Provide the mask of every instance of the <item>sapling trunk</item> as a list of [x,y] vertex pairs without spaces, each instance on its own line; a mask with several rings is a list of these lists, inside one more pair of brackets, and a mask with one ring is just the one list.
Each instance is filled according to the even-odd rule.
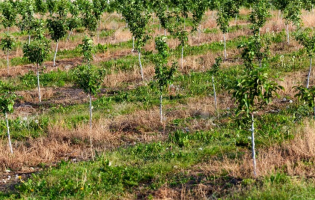
[[237,25],[238,14],[237,16],[236,14],[235,19],[235,25]]
[[92,100],[90,92],[89,94],[89,108],[90,120],[89,121],[90,129],[92,129]]
[[89,95],[89,107],[90,121],[89,119],[90,132],[89,137],[90,135],[90,144],[92,157],[94,160],[93,152],[93,148],[92,133],[92,102],[91,93],[87,94]]
[[101,20],[99,20],[97,30],[97,40],[99,44],[100,31],[99,28],[100,30]]
[[252,119],[252,123],[251,130],[252,134],[251,138],[252,142],[252,154],[253,164],[254,174],[255,178],[257,176],[256,169],[256,164],[255,149],[255,144],[254,129],[254,114],[252,113],[251,115]]
[[67,38],[67,42],[68,42],[72,33],[72,28],[69,33]]
[[140,69],[142,81],[144,80],[143,70],[141,60],[141,52],[142,51],[138,50],[138,54],[139,62]]
[[5,111],[5,117],[7,129],[7,133],[9,145],[11,154],[13,154],[13,151],[11,142],[10,133],[9,124],[7,114]]
[[223,34],[224,40],[224,57],[226,61],[227,58],[226,45],[226,33]]
[[278,20],[280,20],[281,16],[281,10],[279,10],[278,13]]
[[215,87],[214,76],[212,76],[213,89],[214,93],[215,108],[217,114],[219,117],[219,113],[217,107],[217,102],[216,91]]
[[28,39],[28,44],[30,44],[31,37],[29,32]]
[[312,57],[310,57],[310,66],[307,80],[307,86],[305,87],[309,88],[309,84],[311,71],[312,67]]
[[164,29],[164,36],[166,36],[166,29]]
[[289,24],[286,24],[287,40],[288,45],[290,42],[290,37],[289,28]]
[[58,49],[58,47],[59,39],[56,43],[56,48],[53,61],[53,65],[55,68],[56,64],[55,66],[56,57]]
[[182,44],[181,53],[181,66],[183,70],[184,64],[184,59],[183,61],[184,55],[184,47]]
[[133,44],[132,51],[134,51],[135,47],[135,38],[133,36],[132,40],[133,38]]
[[41,97],[40,86],[39,73],[39,67],[37,63],[37,78],[38,90],[39,102],[41,102]]
[[201,29],[201,25],[199,25],[198,34],[198,41],[200,42]]
[[7,72],[9,76],[9,50],[7,50],[6,54],[7,52]]
[[163,99],[162,94],[161,92],[160,97],[160,122],[163,123],[163,119],[162,106],[162,97]]

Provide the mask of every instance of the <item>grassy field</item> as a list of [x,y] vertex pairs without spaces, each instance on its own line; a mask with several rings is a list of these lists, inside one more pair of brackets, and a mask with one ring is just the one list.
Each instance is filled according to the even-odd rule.
[[[142,59],[145,81],[141,80],[137,53],[132,51],[132,36],[120,15],[115,13],[103,15],[98,38],[94,36],[95,52],[92,64],[107,71],[100,94],[93,97],[93,128],[91,133],[89,127],[88,96],[74,85],[74,69],[83,62],[79,46],[86,33],[79,27],[68,40],[64,39],[60,42],[56,68],[52,65],[53,53],[50,54],[41,71],[42,103],[38,103],[37,90],[36,68],[23,58],[22,46],[28,39],[27,34],[21,32],[15,27],[11,29],[15,38],[20,42],[10,54],[11,66],[8,73],[6,67],[6,54],[0,51],[0,76],[2,82],[19,96],[15,104],[15,112],[9,116],[14,154],[9,153],[4,119],[0,119],[0,199],[315,199],[314,175],[315,149],[315,122],[313,118],[313,110],[295,97],[296,92],[292,87],[306,83],[309,64],[309,58],[302,46],[292,37],[290,44],[286,44],[285,23],[274,12],[272,17],[261,30],[262,36],[269,37],[271,41],[268,73],[285,89],[263,110],[258,112],[256,118],[257,178],[253,174],[251,152],[250,124],[234,115],[236,106],[231,95],[226,88],[243,75],[244,66],[238,46],[248,40],[248,36],[251,32],[248,20],[249,10],[241,9],[239,19],[231,21],[227,40],[227,58],[222,64],[216,80],[219,116],[215,109],[211,69],[217,57],[223,55],[223,35],[217,26],[212,12],[207,12],[200,25],[201,31],[189,36],[188,46],[184,49],[184,68],[179,67],[174,82],[168,89],[163,99],[165,119],[164,124],[159,121],[159,92],[152,84],[156,52],[153,38],[145,45]],[[168,36],[167,43],[170,47],[171,61],[181,62],[181,49],[177,47],[180,42]],[[315,12],[303,12],[302,18],[305,27],[315,26]],[[150,25],[154,37],[165,34],[155,19]],[[309,85],[314,85],[314,67]],[[53,41],[51,48],[56,48]],[[289,26],[291,32],[295,27]],[[94,142],[91,148],[90,139]]]

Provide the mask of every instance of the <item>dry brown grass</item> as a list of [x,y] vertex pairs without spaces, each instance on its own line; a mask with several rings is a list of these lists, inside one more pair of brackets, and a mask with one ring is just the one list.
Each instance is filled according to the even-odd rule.
[[[167,133],[174,128],[162,126],[159,121],[159,111],[157,107],[150,110],[140,110],[127,115],[121,115],[111,119],[102,118],[98,120],[94,120],[92,134],[90,133],[89,124],[82,124],[73,129],[69,130],[66,125],[64,120],[60,119],[57,124],[49,127],[47,136],[35,139],[29,139],[23,142],[16,141],[13,143],[14,155],[8,153],[7,139],[3,139],[0,144],[0,157],[2,170],[10,168],[10,169],[20,171],[26,170],[41,163],[45,163],[50,165],[61,159],[75,158],[83,160],[90,158],[89,143],[90,135],[95,149],[99,151],[115,148],[122,145],[128,145],[140,142],[146,143],[153,141],[160,141],[167,138]],[[208,129],[214,126],[211,119],[209,117],[214,115],[213,97],[189,99],[186,104],[179,105],[175,108],[172,106],[165,106],[164,111],[166,118],[166,124],[177,118],[186,118],[192,116],[200,116],[205,119],[191,122],[188,128],[194,130]],[[112,111],[114,113],[131,105],[123,103]],[[230,102],[222,97],[220,106],[224,106]],[[28,110],[24,110],[24,116],[28,116]]]
[[[274,173],[278,170],[282,170],[289,175],[294,176],[315,176],[315,169],[307,163],[315,161],[315,134],[314,130],[315,126],[315,121],[305,121],[303,126],[299,127],[294,130],[296,136],[294,140],[286,142],[281,145],[275,145],[266,149],[259,149],[257,159],[257,168],[258,176],[265,176]],[[245,155],[238,159],[230,159],[226,157],[218,160],[214,159],[209,162],[209,163],[196,166],[196,169],[199,169],[207,174],[219,174],[223,171],[227,172],[229,176],[244,178],[253,176],[251,153],[246,151]]]
[[[253,177],[252,161],[250,152],[246,152],[245,155],[236,159],[231,159],[226,156],[222,158],[212,158],[209,162],[196,165],[191,169],[182,172],[198,179],[198,174],[203,174],[204,178],[201,180],[206,181],[206,177],[215,177],[223,172],[225,173],[226,177],[231,177],[231,180],[221,180],[219,177],[212,182],[204,184],[200,182],[188,183],[179,187],[170,187],[166,185],[162,187],[153,193],[154,199],[158,200],[171,199],[176,199],[180,200],[185,199],[208,199],[209,195],[214,193],[218,194],[227,190],[224,186],[226,181],[236,184],[240,180]],[[315,160],[315,134],[314,130],[315,126],[315,121],[305,121],[303,126],[301,126],[295,129],[296,136],[294,140],[286,142],[280,145],[275,145],[265,149],[258,149],[257,166],[258,176],[262,177],[270,175],[280,170],[290,176],[311,177],[315,177],[315,171],[312,164]]]

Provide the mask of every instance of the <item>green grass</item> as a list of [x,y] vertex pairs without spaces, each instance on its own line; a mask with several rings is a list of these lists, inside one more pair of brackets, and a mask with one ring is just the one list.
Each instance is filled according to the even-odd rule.
[[251,200],[268,199],[277,200],[290,199],[294,200],[307,199],[314,199],[315,193],[314,179],[294,178],[281,173],[278,173],[273,175],[266,177],[262,181],[258,181],[248,185],[244,184],[244,188],[240,191],[232,195],[228,195],[227,199],[242,199]]
[[[30,179],[24,181],[17,185],[15,190],[10,190],[6,193],[0,193],[0,199],[120,199],[129,194],[135,199],[150,199],[156,190],[164,186],[179,189],[186,185],[202,183],[222,186],[225,190],[212,192],[212,199],[312,199],[315,195],[314,179],[296,178],[288,176],[279,169],[275,174],[257,179],[240,179],[240,186],[235,186],[229,181],[236,177],[230,177],[223,171],[213,175],[205,174],[192,175],[190,171],[195,169],[196,165],[206,164],[210,159],[220,159],[224,156],[231,158],[242,158],[243,154],[251,150],[250,129],[250,122],[248,118],[243,119],[236,117],[233,109],[221,108],[220,113],[220,118],[212,117],[206,117],[192,114],[188,117],[179,117],[154,130],[150,130],[151,136],[169,134],[163,140],[146,143],[132,139],[132,144],[123,141],[125,136],[128,140],[128,135],[122,136],[121,147],[101,152],[96,152],[95,160],[74,163],[62,161],[55,167],[49,167],[43,171],[32,175]],[[30,138],[36,138],[47,135],[49,126],[58,126],[71,130],[89,122],[88,103],[72,105],[51,104],[44,114],[35,118],[10,120],[11,134],[13,141],[25,142]],[[123,83],[116,88],[107,88],[107,93],[93,101],[93,120],[105,119],[113,119],[117,116],[130,114],[140,110],[148,110],[159,105],[159,92],[154,82],[144,85],[129,90],[127,83]],[[295,128],[301,126],[304,119],[312,116],[312,109],[297,102],[279,108],[279,113],[264,113],[256,117],[255,123],[257,153],[261,149],[285,142],[294,138]],[[177,74],[173,85],[176,89],[176,95],[165,94],[163,100],[167,112],[176,109],[186,109],[187,101],[191,98],[213,97],[212,75],[209,71],[203,72],[196,72],[192,71],[187,74]],[[269,73],[273,77],[303,70],[308,66],[308,58],[303,50],[279,55],[275,55],[269,59],[270,63]],[[244,66],[238,65],[234,65],[221,69],[215,77],[217,93],[222,94],[227,92],[227,86],[234,84],[236,79],[243,74]],[[139,65],[137,56],[128,55],[123,57],[104,62],[97,63],[98,67],[106,69],[109,75],[120,71],[129,72]],[[67,72],[59,70],[54,72],[42,73],[40,77],[41,85],[45,87],[60,87],[73,85],[73,69]],[[34,73],[30,72],[22,76],[6,79],[6,87],[13,91],[32,89],[36,87],[37,81]],[[216,53],[223,50],[223,42],[214,42],[197,46],[185,46],[184,56],[203,55],[209,52]],[[103,53],[109,49],[116,51],[132,47],[132,40],[116,44],[98,45],[94,48],[96,53]],[[78,47],[71,50],[63,50],[58,52],[57,59],[81,57],[81,51]],[[247,37],[239,37],[227,42],[227,49],[236,49],[238,45],[247,41]],[[144,65],[152,64],[155,57],[154,53],[144,51],[142,59]],[[272,42],[281,44],[285,39],[285,32],[269,36]],[[0,120],[0,136],[4,139],[6,135],[6,128],[4,120]],[[23,58],[15,58],[11,61],[13,66],[28,63]],[[109,37],[114,34],[114,30],[104,30],[100,32],[100,37]],[[172,58],[181,58],[181,48],[171,50]],[[142,128],[147,128],[147,124],[139,124],[134,130],[135,139]],[[247,29],[249,26],[234,26],[229,28],[230,33],[242,29]],[[79,145],[84,144],[88,145],[88,141],[75,138],[72,142]],[[193,125],[211,123],[215,123],[210,129]],[[220,33],[219,29],[205,29],[204,33]],[[38,109],[43,110],[47,105],[37,104]],[[74,35],[69,40],[77,40],[82,36]],[[241,15],[238,19],[246,19],[249,17]],[[25,33],[16,33],[15,36],[24,36]],[[52,61],[53,51],[48,58]],[[186,25],[191,25],[191,21],[186,21]],[[111,127],[110,131],[115,132],[115,128]],[[238,55],[231,59],[239,59]],[[6,63],[1,58],[0,63]]]

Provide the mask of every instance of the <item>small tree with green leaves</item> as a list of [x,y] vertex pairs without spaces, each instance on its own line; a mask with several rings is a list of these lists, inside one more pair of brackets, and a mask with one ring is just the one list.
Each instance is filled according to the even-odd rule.
[[[252,57],[255,57],[256,51],[252,51],[249,54],[253,54],[254,56],[243,56],[244,61],[247,65],[244,75],[239,78],[233,83],[228,87],[230,92],[232,93],[236,104],[238,105],[236,112],[237,116],[244,114],[246,118],[251,119],[251,129],[252,151],[254,172],[254,176],[257,176],[256,169],[255,147],[254,116],[255,112],[262,108],[265,105],[269,103],[274,95],[277,95],[277,91],[283,89],[283,87],[278,85],[275,81],[270,80],[270,76],[268,74],[268,68],[265,62],[262,66],[258,66],[254,64]],[[246,55],[248,54],[248,50],[244,49],[247,53],[243,53]]]
[[[13,154],[13,150],[11,140],[10,134],[10,130],[8,118],[8,114],[13,112],[14,110],[14,100],[16,99],[16,95],[13,93],[7,91],[3,91],[2,88],[0,88],[1,92],[0,99],[0,112],[4,114],[6,123],[8,140],[9,144],[9,146],[11,154]],[[0,82],[0,87],[3,87],[2,86],[2,82]]]
[[269,17],[271,16],[269,10],[270,5],[268,1],[266,0],[260,0],[253,5],[253,9],[250,15],[250,17],[249,19],[252,24],[252,28],[253,32],[254,35],[258,35],[260,38],[260,30],[264,25]]
[[99,91],[100,87],[103,82],[104,74],[105,76],[104,70],[101,70],[91,65],[90,61],[93,59],[93,43],[92,39],[86,36],[85,37],[80,45],[81,50],[82,48],[82,53],[84,57],[84,61],[88,64],[80,66],[75,70],[75,82],[78,87],[84,90],[84,92],[88,94],[89,96],[90,109],[89,107],[90,114],[90,128],[92,128],[92,95],[96,95]]
[[81,53],[83,54],[84,60],[89,66],[90,64],[90,63],[93,59],[93,51],[94,49],[93,40],[87,36],[85,36],[85,37],[82,41],[83,43],[78,46],[82,49]]
[[310,88],[306,88],[303,86],[298,86],[294,87],[298,92],[295,96],[299,98],[299,100],[301,100],[308,103],[308,106],[311,108],[313,108],[314,113],[314,119],[315,117],[315,88],[314,86],[308,87]]
[[298,31],[296,35],[296,39],[300,44],[304,46],[305,51],[306,50],[308,57],[309,55],[310,63],[309,71],[308,75],[306,87],[307,88],[309,87],[310,75],[311,75],[312,63],[312,58],[314,54],[315,50],[315,35],[313,34],[311,29],[305,29],[304,31],[300,30]]
[[268,37],[261,37],[257,34],[255,34],[255,35],[249,38],[249,41],[239,45],[238,48],[243,48],[241,55],[244,61],[244,65],[245,65],[247,69],[252,69],[254,66],[254,60],[258,60],[260,68],[261,67],[263,63],[268,57],[270,53],[270,48],[269,50],[270,42],[270,41]]
[[[193,16],[193,29],[195,32],[198,28],[199,38],[200,39],[201,26],[200,25],[202,19],[205,13],[208,8],[209,1],[205,0],[192,0],[190,3],[190,10]],[[198,27],[199,25],[199,29]]]
[[[178,45],[181,49],[181,68],[184,69],[184,49],[187,45],[189,33],[196,31],[198,26],[200,23],[207,7],[208,2],[204,0],[191,1],[191,0],[185,1],[187,0],[168,0],[170,1],[164,0],[166,1],[156,1],[153,3],[154,9],[160,21],[162,27],[170,33],[172,37],[178,39],[180,43]],[[192,21],[192,27],[191,31],[186,30],[186,21]]]
[[227,59],[226,46],[226,35],[228,32],[229,24],[230,20],[236,16],[238,14],[239,10],[239,6],[237,2],[230,0],[224,0],[226,1],[218,2],[217,3],[217,8],[219,9],[217,15],[217,23],[219,26],[221,31],[222,31],[224,39],[224,59]]
[[20,5],[22,6],[20,15],[21,13],[22,18],[19,24],[19,29],[20,27],[21,31],[27,31],[28,33],[28,43],[30,43],[31,35],[31,33],[33,29],[33,24],[35,19],[34,12],[34,2],[31,0],[32,1],[27,0],[23,0]]
[[[42,64],[49,54],[50,50],[50,45],[49,41],[45,38],[42,32],[42,29],[38,29],[37,32],[35,39],[29,44],[25,44],[23,47],[23,51],[24,55],[23,56],[29,60],[32,63],[36,64],[37,78],[38,90],[39,102],[41,102],[40,86],[39,73],[39,69]],[[41,24],[43,25],[42,21]]]
[[49,12],[51,16],[52,16],[55,11],[56,11],[57,7],[57,0],[46,0],[47,9]]
[[69,40],[72,33],[75,28],[79,27],[79,26],[81,23],[81,21],[79,17],[79,7],[77,3],[78,2],[72,2],[74,3],[70,3],[69,8],[69,12],[71,13],[71,17],[69,18],[67,18],[67,22],[69,33],[67,40],[67,41]]
[[93,6],[93,13],[95,17],[96,18],[98,23],[97,30],[97,40],[99,43],[99,28],[101,24],[101,17],[103,13],[107,7],[108,6],[105,2],[104,0],[92,0]]
[[75,71],[75,82],[78,87],[84,90],[84,92],[88,94],[89,98],[89,102],[90,120],[90,128],[92,128],[92,95],[96,95],[99,91],[103,82],[103,79],[105,74],[103,70],[101,70],[94,66],[90,65],[80,65]]
[[58,50],[58,44],[60,39],[64,37],[67,33],[67,27],[65,21],[66,20],[54,18],[53,19],[49,19],[47,20],[47,24],[52,40],[54,40],[56,43],[56,48],[53,60],[53,66],[56,66],[56,58]]
[[[279,16],[281,11],[284,15],[285,22],[286,26],[287,38],[287,43],[289,43],[290,36],[289,33],[289,23],[292,22],[296,25],[299,25],[300,23],[300,19],[301,11],[304,5],[307,5],[302,2],[311,2],[307,0],[306,1],[296,0],[272,0],[272,4],[279,10]],[[309,3],[306,4],[309,5]]]
[[44,1],[40,0],[35,0],[35,12],[40,14],[43,15],[47,12],[47,5]]
[[0,44],[2,50],[6,53],[7,61],[7,72],[9,75],[9,67],[10,63],[9,58],[9,52],[11,51],[15,44],[15,40],[9,35],[7,33],[5,37],[1,39]]
[[98,22],[96,16],[92,13],[94,13],[93,7],[93,3],[88,0],[83,0],[79,5],[80,8],[81,6],[81,16],[82,24],[90,33],[88,34],[93,35],[94,35],[94,33],[97,29]]
[[16,20],[17,14],[17,10],[12,2],[8,1],[4,1],[6,2],[3,2],[1,6],[2,6],[0,19],[1,19],[2,24],[8,31],[9,33],[9,28],[16,24]]
[[[90,123],[90,130],[92,133],[92,95],[96,95],[99,91],[103,82],[104,77],[105,75],[104,70],[99,69],[96,67],[91,65],[90,62],[93,58],[92,55],[93,43],[91,39],[87,37],[86,36],[83,40],[83,44],[79,45],[81,46],[84,58],[84,59],[87,63],[87,65],[82,65],[76,68],[75,73],[75,84],[80,88],[84,90],[84,92],[88,94],[89,98],[89,103]],[[92,137],[90,132],[90,141],[91,151],[93,147]]]
[[246,117],[251,119],[251,132],[252,148],[252,152],[254,172],[254,176],[257,176],[256,167],[255,149],[254,118],[255,112],[259,110],[264,105],[268,104],[271,100],[275,93],[276,95],[278,90],[283,89],[283,87],[278,85],[276,82],[268,80],[270,79],[265,66],[263,67],[256,67],[252,70],[247,70],[247,73],[236,81],[233,85],[234,85],[231,89],[236,104],[238,104],[237,111],[237,115],[244,113]]
[[290,1],[290,2],[286,7],[283,12],[284,12],[284,17],[286,26],[287,38],[287,42],[289,45],[290,41],[290,37],[289,24],[292,23],[297,27],[299,28],[301,23],[302,7],[302,2],[299,0],[293,0],[295,1]]
[[155,40],[156,48],[158,51],[158,53],[156,57],[155,62],[156,67],[155,68],[155,74],[154,78],[156,79],[158,86],[158,87],[160,94],[160,122],[163,123],[162,100],[163,98],[163,92],[168,86],[170,84],[173,82],[175,71],[176,73],[177,64],[173,63],[171,67],[167,67],[168,60],[169,54],[169,48],[166,43],[166,37],[157,37]]
[[130,1],[122,0],[118,0],[119,9],[120,9],[123,16],[128,24],[128,26],[135,40],[135,48],[138,52],[138,55],[140,70],[142,80],[144,80],[143,67],[142,68],[141,57],[141,49],[150,38],[148,31],[148,24],[151,17],[149,10],[142,1],[138,1],[134,0]]
[[52,40],[54,40],[56,43],[56,47],[54,56],[53,61],[53,65],[55,68],[56,64],[56,58],[58,50],[58,46],[59,40],[63,38],[67,33],[68,28],[67,24],[67,20],[66,20],[69,9],[69,2],[66,0],[60,0],[53,3],[55,7],[54,9],[49,12],[56,12],[58,17],[52,16],[53,13],[51,13],[51,17],[51,18],[47,20],[47,26],[51,36]]

